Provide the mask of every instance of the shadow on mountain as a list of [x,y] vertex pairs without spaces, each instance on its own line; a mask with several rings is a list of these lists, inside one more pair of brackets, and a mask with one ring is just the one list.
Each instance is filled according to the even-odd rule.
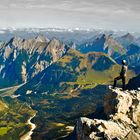
[[131,79],[130,80],[127,86],[127,89],[131,90],[134,89],[132,90],[140,88],[140,73],[139,75]]

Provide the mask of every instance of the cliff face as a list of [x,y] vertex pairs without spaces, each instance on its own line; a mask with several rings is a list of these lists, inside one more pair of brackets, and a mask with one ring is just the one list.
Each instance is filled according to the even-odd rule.
[[48,39],[42,36],[37,36],[39,37],[28,39],[24,39],[17,37],[12,38],[8,43],[5,42],[0,44],[0,81],[1,87],[15,85],[28,82],[29,81],[40,72],[42,71],[50,65],[60,59],[66,52],[68,48],[65,44],[55,38],[49,41]]
[[80,45],[78,49],[80,52],[85,53],[91,52],[94,51],[99,52],[103,52],[107,54],[113,58],[115,58],[126,53],[126,50],[120,43],[113,39],[113,37],[103,34],[101,37],[97,37],[96,40],[94,37],[92,41],[89,41]]
[[105,95],[104,108],[104,112],[107,116],[109,120],[90,119],[83,117],[78,120],[76,127],[76,134],[77,140],[101,140],[105,139],[109,140],[114,139],[121,140],[119,139],[130,140],[139,140],[140,138],[140,91],[122,91],[119,89],[113,89],[115,90],[110,90],[110,92]]

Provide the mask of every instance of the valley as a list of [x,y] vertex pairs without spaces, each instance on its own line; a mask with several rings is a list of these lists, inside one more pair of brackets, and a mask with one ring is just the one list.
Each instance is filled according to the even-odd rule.
[[31,139],[31,135],[32,135],[34,130],[36,127],[36,125],[30,121],[36,116],[36,114],[34,115],[28,119],[27,124],[28,125],[30,125],[31,129],[30,127],[31,130],[20,138],[20,140],[30,140]]
[[10,140],[18,139],[23,135],[29,131],[30,129],[29,125],[26,124],[27,119],[31,117],[34,112],[27,104],[20,101],[16,99],[12,99],[12,101],[10,97],[3,97],[5,98],[0,98],[1,105],[0,106],[1,110],[0,111],[0,139],[3,140]]
[[[138,69],[140,65],[139,59],[140,43],[130,34],[115,36],[111,35],[108,33],[97,33],[92,35],[89,33],[91,37],[84,39],[79,39],[80,34],[77,35],[77,30],[76,32],[74,38],[68,39],[68,33],[61,37],[63,40],[53,37],[51,38],[41,35],[31,38],[12,37],[9,41],[1,42],[0,47],[0,123],[0,140],[30,140],[28,139],[37,140],[47,140],[64,139],[68,137],[74,129],[74,127],[77,121],[81,116],[93,118],[104,118],[103,110],[104,98],[105,94],[108,93],[108,86],[113,84],[113,80],[119,73],[121,69],[120,63],[122,59],[126,59],[129,67],[126,82],[130,88],[130,82],[137,81],[137,77],[133,79],[140,71]],[[121,80],[117,85],[121,88]],[[81,38],[83,38],[83,34],[81,34]]]
[[[25,97],[19,96],[18,98],[21,102],[26,103],[30,105],[32,109],[37,111],[37,114],[35,115],[30,116],[30,118],[26,119],[25,125],[29,127],[27,132],[26,130],[23,135],[20,139],[22,140],[27,138],[28,140],[32,134],[32,138],[36,140],[42,139],[44,138],[49,139],[60,138],[64,136],[65,135],[67,135],[73,131],[73,128],[78,117],[82,115],[86,116],[91,114],[92,112],[96,111],[96,106],[98,103],[100,107],[102,105],[103,97],[104,94],[100,88],[102,87],[95,89],[95,91],[86,91],[80,94],[78,93],[72,93],[71,95],[67,93],[61,94],[63,93],[45,94],[45,93],[38,96],[34,95],[29,95]],[[4,135],[4,139],[10,139],[6,138],[9,136]],[[23,110],[27,104],[23,104]],[[95,95],[98,90],[99,95]],[[23,112],[23,117],[27,113]],[[106,87],[103,87],[104,91],[105,91]],[[97,99],[97,102],[93,101]],[[34,123],[31,122],[32,119]],[[6,124],[9,125],[9,124],[10,123]],[[15,135],[14,132],[13,135]]]

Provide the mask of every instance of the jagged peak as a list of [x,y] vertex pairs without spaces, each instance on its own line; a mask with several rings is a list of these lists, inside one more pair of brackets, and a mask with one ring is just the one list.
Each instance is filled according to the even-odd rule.
[[60,40],[54,37],[50,42],[51,43],[61,43]]
[[140,98],[140,91],[136,90],[127,91],[123,91],[119,88],[113,89],[110,88],[108,93],[105,95],[104,104],[104,113],[108,116],[108,120],[95,119],[91,119],[83,117],[78,120],[76,127],[76,136],[78,140],[83,140],[87,139],[91,140],[96,139],[106,139],[108,140],[113,139],[138,140],[139,140],[140,136],[140,110],[140,102],[139,104]]
[[58,48],[61,47],[65,47],[65,44],[58,39],[57,38],[53,38],[52,41],[51,39],[48,45],[47,49],[50,50],[54,48],[55,50],[58,46]]
[[124,47],[111,36],[109,36],[106,38],[106,42],[111,45],[117,46],[122,49],[124,49]]
[[71,48],[74,49],[76,49],[77,46],[75,42],[72,42]]
[[35,38],[37,42],[49,42],[49,39],[42,35],[39,35]]
[[136,38],[130,33],[128,33],[124,35],[121,37],[123,38],[131,40],[134,40]]
[[105,34],[100,34],[100,35],[96,37],[96,41],[99,40],[105,39],[106,40],[107,39],[107,35]]
[[106,34],[102,34],[102,36],[100,36],[106,38],[108,36]]
[[105,44],[108,45],[106,44],[111,45],[118,46],[119,48],[123,48],[123,46],[113,38],[112,34],[106,35],[107,34],[103,34],[101,37],[101,39],[104,38],[105,40]]
[[16,36],[12,38],[13,42],[20,41],[20,42],[24,41],[24,39],[18,36]]
[[20,37],[16,36],[15,36],[13,37],[12,37],[6,45],[6,47],[9,43],[10,45],[14,43],[12,42],[23,42],[25,40]]

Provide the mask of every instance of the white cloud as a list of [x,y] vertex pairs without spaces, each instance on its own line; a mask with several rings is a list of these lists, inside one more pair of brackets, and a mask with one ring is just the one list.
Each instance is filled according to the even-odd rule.
[[6,26],[16,26],[20,27],[27,26],[48,27],[49,26],[54,27],[52,26],[61,27],[85,27],[89,28],[94,27],[110,29],[112,28],[132,30],[138,30],[138,26],[140,23],[140,7],[139,9],[140,1],[138,0],[116,0],[118,1],[112,0],[5,0],[0,2],[0,14],[1,24],[3,27]]

